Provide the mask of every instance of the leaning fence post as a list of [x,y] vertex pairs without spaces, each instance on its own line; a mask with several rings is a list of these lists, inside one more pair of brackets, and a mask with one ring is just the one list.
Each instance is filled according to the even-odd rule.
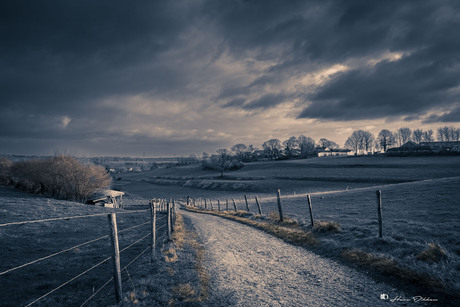
[[151,260],[153,261],[155,257],[156,251],[156,205],[155,200],[152,200],[150,203],[151,219],[151,228],[152,240],[151,245],[152,243],[151,252]]
[[166,206],[167,214],[167,237],[168,241],[171,241],[171,206],[169,202],[168,201]]
[[283,220],[283,216],[281,202],[280,193],[280,189],[278,189],[277,192],[277,203],[279,212],[279,216],[281,223]]
[[379,229],[379,238],[383,238],[383,233],[382,216],[382,206],[381,195],[381,191],[379,190],[376,191],[377,197],[378,217]]
[[258,198],[259,197],[255,196],[255,200],[258,207],[259,214],[262,215],[262,211],[261,206],[258,200]]
[[309,207],[310,216],[311,220],[311,225],[313,228],[314,224],[314,223],[312,211],[312,206],[311,199],[310,195],[307,195],[307,199]]
[[115,290],[116,299],[116,303],[120,303],[122,296],[122,285],[121,278],[120,259],[119,248],[117,228],[116,217],[116,213],[108,214],[108,219],[110,231],[110,234],[112,250],[113,274]]
[[249,213],[249,210],[250,212],[249,207],[246,195],[244,195],[245,202],[246,206],[246,209]]
[[232,199],[233,203],[234,211],[237,212],[237,207],[234,199]]

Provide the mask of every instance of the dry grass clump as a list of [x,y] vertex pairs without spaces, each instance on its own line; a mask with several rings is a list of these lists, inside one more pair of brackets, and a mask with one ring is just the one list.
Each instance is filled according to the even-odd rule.
[[430,243],[427,249],[417,255],[416,258],[418,260],[430,263],[436,263],[447,258],[446,252],[440,245],[432,243]]
[[336,233],[340,232],[340,226],[337,222],[329,221],[318,221],[314,223],[313,230],[314,232],[323,233]]
[[184,283],[186,284],[181,284],[173,286],[172,291],[175,296],[177,296],[180,301],[191,301],[195,300],[196,291],[195,290],[191,285],[190,283]]
[[299,226],[299,222],[295,219],[283,216],[283,221],[280,221],[280,218],[279,213],[273,211],[269,213],[268,218],[272,222],[284,225],[293,227],[297,227]]
[[385,275],[400,278],[401,280],[405,280],[411,283],[430,289],[440,290],[444,289],[444,284],[439,280],[427,275],[412,270],[402,266],[395,260],[387,257],[378,256],[361,250],[353,249],[346,249],[340,254],[344,259],[364,267],[369,267]]

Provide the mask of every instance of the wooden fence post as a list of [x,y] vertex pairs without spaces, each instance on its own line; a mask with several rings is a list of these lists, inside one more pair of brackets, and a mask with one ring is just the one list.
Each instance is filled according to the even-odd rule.
[[218,212],[222,211],[221,210],[220,204],[220,200],[217,200],[218,204]]
[[187,201],[186,206],[187,208],[190,204],[190,198],[191,197],[187,196]]
[[171,208],[171,232],[174,232],[175,222],[175,203],[174,199],[172,199]]
[[283,216],[281,203],[280,190],[279,188],[277,191],[277,203],[279,212],[279,216],[281,223],[283,220]]
[[209,200],[210,204],[210,208],[212,212],[213,210],[213,205],[211,200]]
[[233,203],[234,211],[237,212],[237,207],[234,199],[232,199]]
[[120,259],[119,248],[117,228],[116,217],[116,213],[108,214],[108,219],[110,231],[111,244],[112,248],[113,272],[114,284],[115,288],[116,302],[117,304],[121,301],[122,297],[122,285],[121,278]]
[[258,198],[259,197],[255,196],[255,200],[258,207],[259,214],[262,215],[262,211],[261,206],[258,200]]
[[382,216],[382,206],[381,195],[381,191],[379,190],[376,191],[377,197],[378,217],[379,229],[379,238],[383,238],[383,233]]
[[310,216],[311,220],[311,225],[313,228],[314,224],[314,221],[312,211],[312,206],[311,199],[310,195],[307,195],[307,199],[309,207]]
[[246,195],[244,195],[245,202],[246,206],[246,209],[249,213],[249,210],[250,212],[249,207]]
[[151,245],[152,243],[151,252],[151,258],[152,262],[155,258],[156,252],[156,205],[155,200],[152,200],[150,203],[151,219],[151,228],[152,240]]
[[168,202],[166,207],[167,213],[167,237],[168,241],[171,241],[171,206],[169,202]]
[[226,211],[228,211],[228,199],[226,199]]
[[204,198],[205,210],[207,210],[207,200],[205,199]]

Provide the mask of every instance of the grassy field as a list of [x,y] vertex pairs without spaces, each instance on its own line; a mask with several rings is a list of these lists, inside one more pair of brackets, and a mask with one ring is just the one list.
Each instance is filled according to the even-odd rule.
[[[0,240],[1,244],[0,255],[0,273],[7,270],[77,245],[109,234],[107,214],[114,212],[122,212],[123,210],[84,205],[79,203],[51,199],[32,195],[6,187],[0,187],[0,224],[24,221],[85,215],[102,214],[93,217],[4,226],[0,228]],[[96,264],[111,256],[111,248],[109,238],[105,238],[91,244],[73,249],[56,256],[10,272],[0,276],[0,306],[23,306]],[[112,276],[112,262],[108,261],[99,267],[68,284],[37,303],[38,306],[79,306]],[[119,242],[121,250],[150,232],[150,212],[118,214],[117,221],[119,232],[130,227],[149,222],[145,225],[119,234]],[[90,302],[90,306],[110,305],[115,301],[112,282]],[[126,265],[148,246],[150,240],[145,240],[121,253],[121,268]],[[127,207],[147,209],[148,202],[144,199],[132,199],[127,200]],[[129,279],[139,277],[135,275],[129,276],[125,270],[122,275],[124,283],[129,283]],[[165,223],[165,218],[159,218],[158,223],[159,227]],[[159,236],[164,235],[164,227]]]
[[126,189],[130,191],[137,188],[138,183],[142,183],[146,189],[150,183],[152,192],[169,197],[173,195],[201,197],[204,189],[209,196],[217,195],[236,195],[246,192],[265,194],[281,189],[285,194],[304,193],[352,189],[362,187],[422,180],[428,179],[452,177],[460,175],[460,157],[402,157],[367,156],[363,157],[334,157],[299,160],[272,161],[248,163],[241,169],[225,173],[223,178],[219,178],[219,172],[204,170],[198,165],[194,165],[156,170],[136,173],[128,173],[118,176],[114,184],[121,188],[130,184]]
[[[311,194],[315,221],[331,221],[339,225],[339,232],[314,233],[320,243],[315,249],[318,253],[335,257],[347,253],[357,255],[360,251],[382,257],[388,257],[408,268],[439,280],[447,292],[458,292],[460,288],[460,242],[458,238],[460,209],[460,157],[418,157],[414,158],[392,157],[351,157],[347,158],[317,158],[304,160],[259,162],[248,164],[240,170],[226,173],[222,179],[217,172],[205,170],[195,165],[116,175],[113,186],[127,192],[125,203],[130,209],[145,209],[150,198],[175,198],[185,201],[186,195],[195,198],[199,204],[203,199],[212,200],[215,209],[219,199],[223,208],[226,200],[235,199],[239,210],[245,208],[243,195],[247,195],[251,212],[257,212],[254,197],[259,196],[265,218],[277,211],[276,190],[280,188],[284,214],[308,231],[310,230],[306,193]],[[103,215],[90,218],[7,226],[0,228],[1,250],[0,272],[86,241],[108,234],[107,217]],[[24,305],[107,257],[110,246],[109,240],[102,240],[92,245],[76,249],[48,260],[0,276],[1,302],[2,306]],[[200,279],[199,260],[203,252],[193,239],[188,241],[188,247],[178,252],[185,260],[166,266],[144,269],[149,263],[147,259],[140,259],[141,267],[133,268],[130,276],[124,271],[123,278],[135,297],[125,297],[128,303],[136,304],[136,297],[153,302],[152,296],[161,299],[157,303],[166,304],[172,300],[177,302],[189,299],[201,301],[206,290],[195,287],[194,280]],[[57,217],[105,213],[109,213],[117,210],[46,198],[23,193],[7,187],[0,187],[0,224]],[[111,276],[111,262],[102,265],[100,271],[69,284],[42,301],[43,306],[60,304],[79,305]],[[148,220],[148,215],[128,214],[119,217],[119,230]],[[91,301],[94,306],[112,304],[114,299],[112,284]],[[378,238],[376,189],[382,191],[383,213],[383,239]],[[120,248],[124,247],[141,235],[149,226],[120,236]],[[194,268],[181,283],[177,269],[190,267],[194,261]],[[125,251],[128,255],[122,258],[122,267],[143,248]],[[168,279],[167,290],[160,288],[153,275]],[[431,247],[439,247],[435,260],[426,256]],[[202,269],[201,280],[207,280]],[[185,293],[194,287],[194,294]]]
[[[330,221],[339,225],[339,232],[316,233],[321,243],[317,249],[319,253],[334,256],[363,252],[397,261],[402,266],[439,281],[445,292],[455,293],[460,291],[460,242],[458,238],[460,227],[460,157],[352,157],[348,158],[319,158],[303,160],[264,162],[252,163],[237,171],[225,173],[224,178],[218,178],[218,173],[202,170],[198,165],[159,170],[152,172],[125,175],[116,183],[133,193],[150,193],[183,199],[187,196],[193,197],[200,204],[206,199],[213,202],[215,210],[219,199],[224,209],[225,200],[235,199],[239,210],[245,210],[243,195],[247,195],[251,212],[258,213],[254,198],[258,195],[265,217],[277,211],[276,189],[281,189],[283,213],[308,230],[310,222],[306,193],[311,194],[315,221]],[[378,231],[376,190],[382,190],[383,216],[383,239],[378,238]],[[435,253],[434,259],[425,256],[430,252]]]

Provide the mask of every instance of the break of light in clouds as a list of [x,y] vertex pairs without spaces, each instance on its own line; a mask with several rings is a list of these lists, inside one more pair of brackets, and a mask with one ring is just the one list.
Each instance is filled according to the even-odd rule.
[[0,5],[0,31],[2,39],[0,63],[0,154],[51,154],[59,150],[84,155],[117,155],[150,156],[199,154],[241,143],[258,145],[271,138],[285,139],[302,134],[318,140],[324,136],[342,145],[354,129],[366,129],[376,134],[383,128],[393,130],[403,127],[431,129],[446,125],[460,126],[460,44],[455,29],[460,29],[460,4],[456,1],[423,0],[419,1],[245,1],[177,0],[173,1],[138,1],[131,3],[123,1],[3,1]]

